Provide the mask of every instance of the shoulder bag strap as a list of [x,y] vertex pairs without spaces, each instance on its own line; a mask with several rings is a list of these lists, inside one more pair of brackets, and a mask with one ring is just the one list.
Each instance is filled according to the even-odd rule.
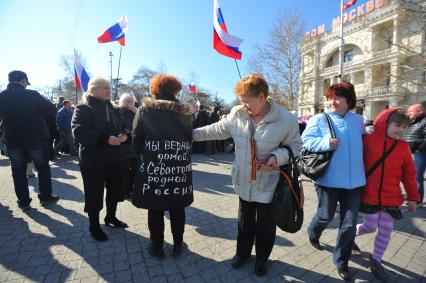
[[323,113],[326,118],[328,125],[331,135],[332,138],[336,138],[335,132],[333,127],[332,124],[330,116],[325,112]]
[[397,143],[397,141],[395,141],[389,149],[380,159],[376,161],[368,171],[366,174],[366,177],[368,177],[379,165],[381,163],[385,160],[394,149]]
[[250,128],[251,140],[250,138],[251,146],[251,180],[255,181],[257,177],[256,174],[257,165],[256,160],[256,149],[255,151],[256,146],[256,142],[254,138],[256,127],[253,121],[250,118]]

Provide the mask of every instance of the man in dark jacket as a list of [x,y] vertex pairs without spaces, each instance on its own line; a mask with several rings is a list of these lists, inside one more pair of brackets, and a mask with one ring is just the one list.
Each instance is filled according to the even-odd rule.
[[76,156],[77,152],[75,147],[71,129],[71,123],[73,115],[71,108],[71,102],[67,100],[63,100],[63,106],[58,112],[56,118],[56,123],[60,136],[60,140],[56,144],[54,150],[56,154],[67,144],[69,147],[71,155]]
[[[219,112],[219,107],[217,106],[215,106],[213,110],[210,113],[207,121],[207,125],[213,124],[219,121],[220,119],[218,112]],[[206,142],[206,148],[207,154],[214,154],[216,153],[216,149],[217,141],[215,140],[211,140]]]
[[0,118],[4,123],[4,131],[6,148],[10,159],[15,190],[18,200],[18,204],[21,209],[26,209],[30,208],[31,199],[29,194],[28,181],[26,174],[27,161],[28,157],[31,157],[38,171],[39,193],[40,204],[43,205],[56,201],[60,198],[52,194],[51,174],[49,164],[49,155],[47,142],[48,136],[46,121],[46,116],[53,115],[56,111],[54,106],[37,92],[32,90],[25,90],[29,84],[27,76],[23,71],[11,71],[8,76],[9,82],[6,90],[0,93]]
[[[199,111],[195,114],[194,123],[193,122],[194,128],[198,128],[203,127],[207,125],[208,125],[209,113],[205,110],[208,108],[204,105],[200,105]],[[193,145],[192,149],[194,153],[206,153],[206,144],[205,140],[200,142],[194,142]]]
[[416,177],[419,188],[420,198],[420,203],[424,202],[423,201],[424,193],[424,175],[426,168],[426,119],[425,110],[422,104],[415,104],[408,107],[407,114],[410,118],[412,122],[406,132],[402,137],[402,139],[408,142],[410,146],[411,151],[413,155],[416,167]]

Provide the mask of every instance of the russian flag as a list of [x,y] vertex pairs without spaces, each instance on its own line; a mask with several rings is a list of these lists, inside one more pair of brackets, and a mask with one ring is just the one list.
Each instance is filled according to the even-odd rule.
[[125,34],[128,30],[128,26],[127,25],[128,21],[126,16],[124,16],[118,20],[118,22],[106,30],[102,35],[97,38],[99,44],[100,43],[106,43],[116,41],[118,41],[120,45],[125,46]]
[[242,40],[236,37],[229,34],[227,30],[221,10],[219,6],[218,0],[214,0],[214,4],[213,19],[214,23],[213,40],[213,45],[215,50],[219,53],[226,56],[236,59],[241,60],[242,54],[239,49],[240,43],[241,45]]
[[195,94],[197,91],[196,87],[194,82],[191,82],[188,86],[189,91],[191,94]]
[[352,6],[356,4],[356,0],[346,0],[345,4],[343,6],[343,10],[345,10]]
[[75,78],[75,82],[76,88],[79,88],[82,92],[86,92],[88,88],[88,84],[90,79],[86,71],[82,65],[76,53],[75,54],[74,70],[75,72],[74,76]]

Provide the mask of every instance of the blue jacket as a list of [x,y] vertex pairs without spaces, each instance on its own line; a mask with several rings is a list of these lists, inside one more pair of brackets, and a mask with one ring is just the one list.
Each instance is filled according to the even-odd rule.
[[[363,117],[350,111],[343,116],[333,112],[326,108],[325,111],[330,115],[336,136],[340,143],[334,151],[325,175],[314,181],[314,183],[322,186],[334,188],[352,189],[364,186],[366,183],[363,161],[363,145],[362,136],[365,132],[365,128],[363,122]],[[324,114],[318,114],[309,119],[307,126],[302,135],[302,139],[304,143],[303,147],[310,151],[316,152],[327,151],[331,150],[330,141],[331,136],[326,119]]]
[[71,110],[64,107],[63,107],[58,111],[56,121],[59,133],[71,133],[71,124],[73,113]]

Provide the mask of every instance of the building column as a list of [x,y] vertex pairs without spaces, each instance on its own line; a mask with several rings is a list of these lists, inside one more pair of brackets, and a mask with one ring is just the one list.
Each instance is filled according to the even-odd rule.
[[371,106],[372,102],[368,99],[367,100],[366,98],[365,103],[364,109],[363,116],[365,120],[371,119],[369,120],[373,120],[371,116]]
[[393,20],[393,35],[391,48],[391,52],[393,53],[397,53],[398,51],[398,46],[397,46],[399,39],[398,30],[399,32],[399,21],[398,16],[395,16]]
[[368,119],[372,119],[371,114],[371,107],[372,101],[371,103],[370,97],[372,93],[372,75],[373,77],[372,70],[372,66],[365,68],[364,73],[364,85],[365,101],[364,114],[363,116]]

